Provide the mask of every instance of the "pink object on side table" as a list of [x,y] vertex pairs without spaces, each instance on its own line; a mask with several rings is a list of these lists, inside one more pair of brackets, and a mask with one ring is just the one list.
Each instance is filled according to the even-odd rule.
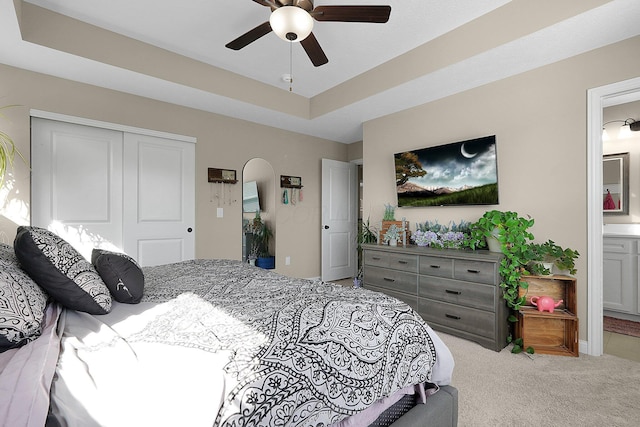
[[546,296],[542,296],[540,297],[536,296],[531,297],[531,302],[540,312],[547,311],[553,313],[555,308],[562,304],[563,300],[562,299],[557,302],[554,301],[552,297]]

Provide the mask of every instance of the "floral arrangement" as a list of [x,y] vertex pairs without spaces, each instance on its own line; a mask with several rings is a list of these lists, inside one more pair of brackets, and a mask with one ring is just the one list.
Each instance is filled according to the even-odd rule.
[[384,235],[384,242],[387,243],[391,240],[395,240],[397,241],[401,239],[402,234],[405,230],[401,227],[399,227],[395,224],[391,224],[390,226]]
[[427,221],[419,225],[418,223],[416,232],[412,234],[411,239],[417,246],[425,246],[439,248],[459,248],[466,247],[470,234],[470,223],[463,221],[456,225],[455,222],[450,222],[448,226],[439,224],[437,221],[433,222]]

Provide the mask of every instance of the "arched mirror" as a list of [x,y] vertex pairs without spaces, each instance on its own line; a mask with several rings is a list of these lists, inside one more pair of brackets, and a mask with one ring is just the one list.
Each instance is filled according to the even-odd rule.
[[248,161],[245,165],[242,172],[243,192],[243,230],[242,234],[243,244],[243,261],[252,263],[260,267],[270,269],[275,268],[275,250],[276,222],[275,213],[276,209],[275,196],[275,176],[273,168],[269,162],[261,158],[255,158]]

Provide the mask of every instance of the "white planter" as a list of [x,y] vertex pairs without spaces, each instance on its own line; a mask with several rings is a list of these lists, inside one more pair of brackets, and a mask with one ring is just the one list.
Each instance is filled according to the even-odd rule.
[[486,238],[489,251],[501,253],[502,252],[501,245],[497,238],[497,236],[499,232],[498,228],[495,228],[492,233],[492,236]]
[[389,239],[389,246],[397,246],[397,239]]

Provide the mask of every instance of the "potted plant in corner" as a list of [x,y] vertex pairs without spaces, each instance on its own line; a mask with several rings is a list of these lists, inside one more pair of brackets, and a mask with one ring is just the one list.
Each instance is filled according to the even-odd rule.
[[[499,247],[504,256],[500,262],[499,271],[501,279],[500,286],[503,290],[503,297],[512,313],[509,317],[509,322],[516,322],[517,318],[513,313],[518,311],[526,301],[526,297],[518,295],[520,288],[527,289],[529,284],[521,280],[522,276],[530,273],[525,269],[531,260],[532,253],[530,245],[534,238],[533,234],[528,229],[534,225],[534,219],[521,217],[516,212],[492,210],[487,212],[476,222],[470,226],[471,231],[470,248],[474,249],[485,246],[488,239],[496,239]],[[522,352],[522,339],[514,340],[512,352],[517,353]],[[529,353],[533,353],[534,349],[530,347],[525,350]],[[512,336],[509,336],[508,341],[512,343]]]
[[251,264],[254,259],[253,264],[259,267],[267,269],[271,269],[275,268],[275,257],[270,255],[269,248],[269,243],[273,235],[272,231],[266,223],[262,219],[259,211],[256,211],[255,217],[249,221],[246,227],[246,231],[252,234],[252,239],[248,259]]
[[[20,152],[16,147],[15,143],[9,135],[2,131],[0,131],[0,188],[4,184],[4,180],[8,169],[12,167],[15,154],[18,154],[23,161],[26,161]],[[0,110],[7,108],[14,107],[14,105],[10,105],[1,107]],[[0,112],[0,118],[4,117]]]
[[353,281],[354,283],[354,287],[358,288],[362,286],[363,275],[364,267],[363,269],[364,264],[362,244],[370,244],[377,243],[377,232],[370,224],[369,218],[365,221],[359,219],[357,238],[357,254],[358,270],[356,276]]

